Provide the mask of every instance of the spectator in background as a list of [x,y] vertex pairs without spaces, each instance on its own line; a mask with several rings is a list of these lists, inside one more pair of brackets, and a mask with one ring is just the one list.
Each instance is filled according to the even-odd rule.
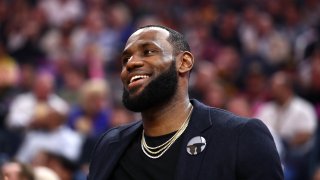
[[213,82],[217,82],[218,80],[219,79],[217,70],[215,65],[209,62],[205,61],[199,61],[198,64],[195,65],[194,73],[191,74],[191,79],[190,86],[191,88],[189,89],[191,98],[195,98],[203,101],[204,99],[205,91],[206,93],[209,84]]
[[236,12],[230,9],[226,11],[226,12],[222,14],[220,20],[218,21],[214,30],[214,35],[216,39],[217,39],[219,43],[225,46],[230,46],[234,47],[236,51],[241,52],[242,50],[242,45],[239,34],[238,27],[239,20],[237,15]]
[[226,109],[240,116],[245,117],[252,117],[252,111],[250,107],[250,105],[248,101],[245,97],[241,96],[235,96],[228,100],[228,102],[226,104]]
[[5,121],[8,114],[10,105],[16,96],[17,92],[17,85],[19,73],[19,69],[18,65],[15,60],[10,56],[0,38],[0,163],[2,158],[13,156],[16,150],[19,145],[20,137],[13,133],[7,130],[5,125]]
[[278,135],[284,142],[286,146],[284,163],[285,167],[285,176],[289,179],[308,179],[308,168],[310,153],[314,145],[314,138],[317,125],[316,115],[314,109],[310,103],[299,97],[293,92],[293,83],[288,74],[282,71],[274,74],[271,80],[271,86],[273,101],[265,104],[256,115],[260,119]]
[[14,90],[18,79],[18,75],[19,71],[18,66],[14,59],[11,57],[9,55],[5,49],[5,46],[0,42],[0,130],[3,129],[5,118],[8,112],[9,108],[8,108],[11,102],[15,95],[15,94]]
[[299,10],[299,5],[295,4],[294,1],[288,1],[286,4],[286,9],[283,13],[284,19],[285,20],[283,25],[282,27],[283,35],[289,40],[290,44],[294,44],[294,43],[299,35],[306,30],[306,26],[304,21],[302,21],[302,13],[300,9]]
[[256,114],[260,107],[262,105],[268,100],[270,95],[268,87],[269,86],[268,81],[268,77],[269,77],[268,73],[267,64],[264,63],[264,61],[258,58],[252,57],[253,58],[248,58],[243,61],[247,61],[246,62],[242,64],[241,71],[242,71],[240,79],[243,87],[239,88],[241,93],[243,94],[248,101],[251,110],[250,110],[253,116]]
[[76,176],[76,171],[78,167],[77,164],[72,161],[64,156],[59,155],[61,154],[51,153],[46,153],[46,161],[45,163],[46,167],[47,167],[55,172],[59,178],[59,180],[74,180],[74,179],[79,180],[83,180],[86,178],[82,176]]
[[215,66],[217,70],[218,75],[227,88],[227,93],[232,93],[235,89],[237,87],[235,87],[240,71],[241,60],[240,55],[236,49],[234,47],[230,46],[224,46],[220,51],[214,61]]
[[128,38],[133,30],[134,30],[132,26],[132,18],[133,16],[131,14],[130,9],[126,4],[120,2],[111,4],[110,8],[106,9],[108,10],[108,14],[106,15],[107,19],[107,20],[112,28],[117,34],[118,40],[120,40],[120,42],[118,41],[116,42],[118,47],[116,48],[121,48],[125,43],[127,38]]
[[100,135],[104,132],[111,127],[111,103],[110,88],[108,82],[104,80],[100,79],[90,79],[83,84],[78,95],[78,104],[74,104],[69,115],[67,123],[69,127],[82,134],[85,138],[83,147],[82,148],[82,153],[80,157],[80,161],[86,170],[86,167],[89,163],[91,151]]
[[244,53],[249,53],[247,54],[254,53],[253,50],[255,50],[256,42],[255,43],[256,37],[256,24],[258,20],[258,17],[259,11],[258,7],[252,4],[250,5],[245,6],[242,12],[242,18],[240,18],[239,27],[239,37],[241,42],[243,46],[242,49]]
[[20,72],[19,81],[17,85],[18,91],[18,93],[24,93],[31,92],[33,88],[34,80],[36,79],[37,73],[35,68],[37,68],[31,64],[23,64],[21,65],[20,66]]
[[18,78],[18,65],[15,60],[15,59],[12,58],[6,50],[6,49],[4,45],[0,40],[0,87],[11,87],[16,85]]
[[43,107],[41,117],[39,114],[37,121],[33,123],[34,129],[28,131],[22,144],[16,156],[19,161],[27,163],[31,163],[35,166],[40,165],[45,165],[46,160],[46,154],[51,153],[56,154],[65,158],[74,163],[78,162],[82,147],[83,139],[80,134],[73,131],[68,127],[65,124],[66,117],[68,112],[68,107],[63,107],[60,105],[56,105],[45,104]]
[[[316,110],[318,119],[318,124],[320,119],[320,78],[319,80],[320,74],[320,45],[319,40],[315,42],[311,43],[307,46],[307,51],[305,59],[304,58],[299,67],[299,78],[301,86],[298,87],[301,88],[301,94],[313,104]],[[314,180],[320,180],[320,165],[319,167],[320,161],[320,129],[318,125],[317,132],[317,138],[314,157],[313,160],[314,169],[312,169],[312,173],[314,173]]]
[[80,0],[47,0],[43,1],[39,1],[38,6],[45,14],[50,25],[54,26],[55,27],[59,27],[66,21],[70,21],[70,20],[75,22],[81,18],[83,13],[82,4]]
[[21,64],[28,63],[32,64],[36,64],[41,63],[42,59],[45,56],[39,45],[39,41],[42,37],[42,33],[45,31],[46,27],[45,20],[44,22],[43,14],[35,9],[33,9],[28,5],[27,1],[12,1],[9,5],[9,10],[10,19],[6,24],[4,33],[6,45],[11,55]]
[[73,129],[82,134],[86,136],[95,137],[99,137],[100,134],[107,130],[110,126],[110,119],[111,111],[109,106],[111,102],[110,101],[110,88],[106,81],[98,79],[91,79],[84,83],[80,90],[79,99],[79,104],[73,106],[68,119],[68,125]]
[[103,63],[110,61],[114,58],[117,46],[118,40],[118,35],[107,23],[104,12],[96,11],[89,11],[83,19],[83,23],[77,28],[75,30],[72,34],[71,39],[74,46],[74,54],[76,59],[79,60],[78,63],[90,64],[90,62],[85,62],[89,59],[83,58],[88,56],[88,49],[95,47],[95,49],[99,51]]
[[61,76],[61,86],[58,91],[57,91],[60,96],[64,99],[72,106],[79,103],[79,97],[78,99],[79,94],[79,90],[86,80],[84,69],[75,65],[66,65],[65,71],[64,69],[60,74]]
[[204,103],[213,107],[221,108],[225,108],[227,100],[227,96],[228,96],[226,91],[227,91],[223,83],[219,82],[209,82],[211,83],[207,84],[206,90],[204,93]]
[[49,59],[53,64],[64,63],[59,61],[60,60],[64,57],[69,61],[73,61],[73,57],[75,56],[75,48],[76,44],[72,40],[72,36],[76,27],[75,22],[71,21],[66,21],[61,24],[60,28],[52,28],[47,31],[44,35],[40,42],[39,42],[43,50],[46,54],[47,59]]
[[32,168],[25,164],[21,163],[17,161],[11,161],[4,163],[1,167],[0,175],[0,179],[7,180],[35,180],[35,179]]
[[309,25],[313,25],[317,23],[319,23],[320,17],[320,5],[319,1],[315,0],[305,0],[307,1],[303,1],[303,7],[302,11],[303,11],[302,15],[303,17],[302,21]]
[[63,108],[68,106],[67,102],[55,94],[54,89],[54,77],[50,73],[46,72],[39,72],[36,76],[33,84],[32,91],[20,94],[15,98],[10,106],[9,114],[8,115],[6,125],[7,123],[8,128],[14,129],[19,128],[25,129],[31,127],[35,123],[37,118],[44,116],[43,111],[46,105]]
[[111,127],[116,127],[121,125],[130,123],[136,120],[136,114],[126,109],[121,105],[114,105],[113,109],[112,110],[111,123]]
[[194,19],[194,15],[194,14],[190,12],[186,12],[191,14],[188,14],[186,19],[188,18],[192,19],[196,22],[190,23],[192,28],[187,28],[186,31],[186,37],[189,39],[190,43],[190,47],[195,50],[195,57],[200,60],[213,61],[219,52],[221,45],[216,40],[211,37],[210,27],[205,25],[196,25],[197,21],[202,21],[202,19],[200,20],[198,18]]
[[286,63],[289,57],[290,49],[289,43],[287,39],[283,36],[279,32],[274,25],[273,19],[271,18],[269,14],[265,13],[258,13],[254,29],[250,29],[250,34],[243,34],[247,36],[242,38],[243,42],[244,52],[249,55],[261,55],[270,64],[274,67],[277,67]]
[[[320,74],[320,38],[319,37],[319,41],[312,43],[311,42],[307,49],[308,52],[305,59],[300,63],[298,77],[299,75],[300,84],[299,88],[301,88],[301,94],[307,99],[314,104],[317,109],[317,113],[319,118],[320,116],[320,78],[319,80]],[[320,26],[319,28],[319,34],[320,32]]]

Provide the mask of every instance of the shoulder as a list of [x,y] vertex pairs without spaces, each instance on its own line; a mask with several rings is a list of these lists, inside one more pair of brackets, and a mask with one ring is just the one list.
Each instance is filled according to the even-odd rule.
[[[233,147],[233,149],[236,156],[236,171],[237,175],[241,179],[250,179],[254,177],[260,177],[256,179],[283,179],[283,177],[280,159],[272,136],[268,128],[262,121],[258,119],[241,117],[227,111],[215,108],[210,108],[211,116],[214,119],[212,127],[212,132],[220,132],[221,139],[225,141],[220,144]],[[222,118],[217,118],[216,116],[224,117]]]
[[299,111],[303,112],[306,111],[313,112],[314,110],[313,106],[312,105],[312,104],[305,100],[300,97],[297,96],[293,98],[292,103],[291,103],[293,108],[295,111]]
[[258,119],[242,117],[225,110],[205,105],[197,101],[193,100],[192,102],[196,108],[197,113],[196,117],[198,123],[202,122],[203,123],[210,123],[211,131],[216,133],[217,132],[224,134],[230,134],[239,135],[244,132],[242,131],[247,131],[251,129],[260,131],[269,132],[266,134],[270,134],[267,127],[265,125],[262,121]]
[[105,138],[111,138],[120,136],[122,134],[126,134],[126,132],[127,132],[138,126],[140,126],[142,124],[141,121],[136,121],[128,124],[126,124],[112,128],[105,132],[102,136]]
[[35,99],[32,93],[28,92],[26,93],[18,94],[14,100],[16,102],[32,101]]
[[34,105],[36,101],[35,102],[35,97],[30,93],[21,93],[23,94],[18,94],[12,101],[10,106],[11,110],[15,111],[15,110],[17,111],[29,109]]
[[256,137],[260,136],[261,140],[267,139],[269,140],[273,140],[272,136],[268,128],[267,127],[260,119],[243,117],[235,115],[231,113],[230,114],[227,112],[229,118],[225,119],[226,120],[221,119],[216,121],[216,125],[226,130],[227,132],[236,134],[239,138],[240,139],[245,140],[248,138],[242,138],[247,136],[251,136],[251,135]]
[[135,122],[120,126],[112,128],[107,131],[101,135],[97,144],[95,145],[98,146],[102,144],[110,143],[118,140],[125,136],[129,135],[132,133],[141,126],[142,122],[140,121],[135,121]]
[[240,133],[245,129],[262,129],[267,130],[267,128],[264,123],[260,120],[255,118],[251,118],[243,117],[236,115],[228,111],[222,109],[214,108],[210,108],[210,113],[211,117],[213,120],[213,126],[217,126],[220,128],[235,129],[239,129],[239,133]]

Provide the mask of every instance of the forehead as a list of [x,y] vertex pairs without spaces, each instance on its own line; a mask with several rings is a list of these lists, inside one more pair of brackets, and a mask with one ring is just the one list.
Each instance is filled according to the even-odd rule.
[[20,170],[20,165],[17,163],[11,162],[13,163],[8,163],[4,165],[3,164],[2,170],[6,172],[19,172]]
[[167,40],[170,34],[167,30],[161,28],[155,27],[149,27],[147,28],[139,29],[130,36],[126,44],[125,49],[125,50],[132,46],[136,44],[139,45],[139,44],[152,43],[160,47],[167,46],[171,44],[167,41]]

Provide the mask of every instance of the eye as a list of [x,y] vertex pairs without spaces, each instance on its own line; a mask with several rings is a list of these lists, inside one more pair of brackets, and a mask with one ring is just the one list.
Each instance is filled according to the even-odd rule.
[[143,53],[145,56],[150,55],[151,55],[156,51],[153,50],[147,49],[143,51]]
[[121,59],[122,65],[128,64],[127,63],[130,58],[130,56],[122,56]]

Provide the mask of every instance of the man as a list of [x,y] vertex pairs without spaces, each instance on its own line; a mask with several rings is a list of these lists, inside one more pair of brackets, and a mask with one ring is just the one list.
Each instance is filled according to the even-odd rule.
[[294,91],[293,82],[288,73],[282,71],[278,71],[272,76],[271,81],[271,91],[273,100],[265,104],[260,110],[256,116],[263,121],[267,126],[275,130],[275,131],[286,143],[291,148],[296,148],[305,146],[303,149],[305,150],[309,148],[312,143],[313,139],[317,126],[317,120],[316,113],[314,109],[311,104],[297,95]]
[[105,133],[98,142],[94,150],[88,180],[122,179],[144,179],[161,180],[176,179],[180,180],[199,179],[203,180],[210,179],[249,179],[270,180],[283,179],[282,168],[272,137],[264,124],[257,120],[249,120],[234,115],[226,111],[206,106],[195,100],[189,100],[188,93],[188,83],[189,75],[194,63],[194,59],[188,44],[180,33],[166,27],[150,25],[139,29],[130,36],[122,54],[122,60],[123,66],[121,74],[121,78],[124,86],[123,103],[130,110],[142,113],[142,121],[112,129]]
[[13,130],[26,129],[32,128],[38,124],[40,119],[45,118],[44,114],[46,113],[46,105],[56,107],[63,111],[67,111],[69,107],[68,103],[63,99],[54,93],[54,77],[50,72],[41,71],[37,73],[32,86],[32,90],[30,92],[22,93],[15,97],[10,105],[9,112],[6,122],[8,128]]
[[313,150],[315,147],[315,138],[317,126],[317,116],[312,104],[297,95],[294,90],[294,85],[292,77],[286,71],[278,71],[271,77],[271,93],[273,100],[264,104],[257,113],[257,117],[263,121],[268,126],[272,132],[274,131],[273,135],[276,135],[280,138],[284,145],[283,161],[285,166],[284,174],[288,174],[295,179],[310,179],[310,159],[313,158]]

